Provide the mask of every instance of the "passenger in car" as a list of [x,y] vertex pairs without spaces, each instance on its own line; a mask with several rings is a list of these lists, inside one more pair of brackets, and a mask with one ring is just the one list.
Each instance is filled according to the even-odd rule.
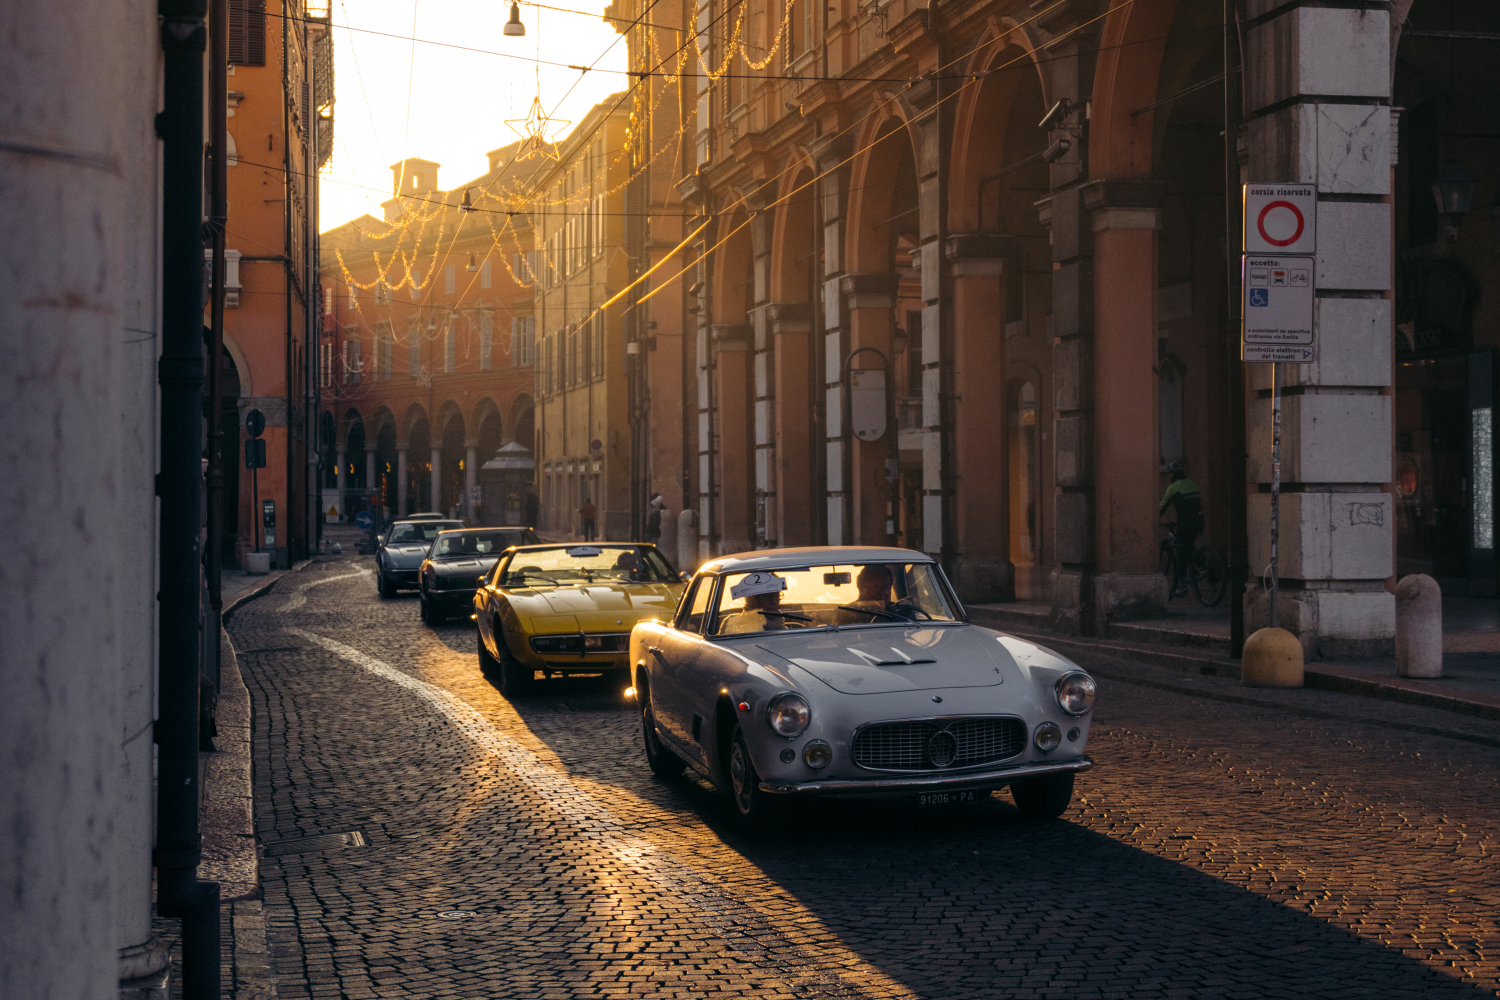
[[720,634],[734,634],[752,632],[782,630],[786,629],[785,618],[779,613],[780,603],[780,591],[746,596],[744,608],[726,618],[720,630]]

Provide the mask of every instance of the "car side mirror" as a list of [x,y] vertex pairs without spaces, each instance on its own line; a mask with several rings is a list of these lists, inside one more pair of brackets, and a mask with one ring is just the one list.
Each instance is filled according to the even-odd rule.
[[480,574],[477,578],[477,583],[482,587],[486,584],[487,574]]
[[690,582],[692,578],[690,573],[684,571],[679,574],[680,578],[682,582],[686,583]]

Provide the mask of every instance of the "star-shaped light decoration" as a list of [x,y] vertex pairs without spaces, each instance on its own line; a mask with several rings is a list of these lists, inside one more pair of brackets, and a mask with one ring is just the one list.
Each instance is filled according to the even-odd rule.
[[553,119],[547,116],[538,95],[533,100],[528,116],[524,119],[506,120],[506,124],[524,140],[519,158],[526,159],[538,154],[549,156],[555,160],[560,160],[555,141],[549,135],[554,137],[570,124],[570,120]]
[[432,375],[425,365],[420,367],[416,377],[418,385],[424,388],[430,388],[433,383]]

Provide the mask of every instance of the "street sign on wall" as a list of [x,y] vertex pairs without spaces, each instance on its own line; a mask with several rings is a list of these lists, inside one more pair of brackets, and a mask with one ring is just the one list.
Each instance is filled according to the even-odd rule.
[[1316,224],[1317,194],[1315,184],[1248,184],[1244,186],[1242,231],[1244,235],[1243,253],[1248,254],[1311,255],[1317,253]]
[[1247,255],[1243,259],[1242,286],[1243,297],[1242,356],[1243,361],[1305,363],[1314,358],[1314,271],[1313,258]]
[[887,372],[883,369],[850,369],[850,420],[855,436],[862,441],[872,442],[880,439],[886,434],[886,382]]

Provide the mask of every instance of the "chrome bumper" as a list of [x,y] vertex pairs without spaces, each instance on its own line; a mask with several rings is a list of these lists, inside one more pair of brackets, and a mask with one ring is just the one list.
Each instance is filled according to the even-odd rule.
[[867,780],[832,780],[797,783],[762,782],[759,787],[762,791],[773,794],[798,795],[835,795],[913,792],[948,789],[987,789],[1000,788],[1025,779],[1053,774],[1082,772],[1092,768],[1094,761],[1086,756],[1075,760],[1053,763],[1028,765],[974,774]]

